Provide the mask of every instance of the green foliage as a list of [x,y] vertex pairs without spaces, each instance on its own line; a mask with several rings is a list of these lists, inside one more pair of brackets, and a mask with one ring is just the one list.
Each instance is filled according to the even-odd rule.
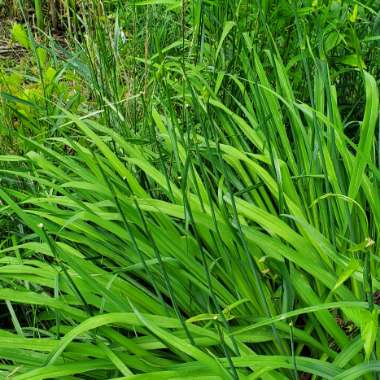
[[13,39],[23,47],[25,48],[29,48],[30,46],[30,42],[27,33],[22,25],[17,23],[14,23],[12,29],[12,35]]
[[[4,303],[0,341],[1,375],[19,379],[277,379],[376,379],[380,369],[378,320],[380,283],[379,262],[380,211],[379,122],[377,2],[303,1],[228,1],[210,2],[196,1],[143,1],[128,5],[118,1],[79,3],[75,9],[77,16],[67,36],[69,46],[62,46],[52,37],[25,32],[27,60],[0,76],[2,136],[10,135],[19,147],[8,143],[0,157],[0,232],[4,237],[0,245],[0,298]],[[23,32],[13,32],[14,38],[21,44]]]

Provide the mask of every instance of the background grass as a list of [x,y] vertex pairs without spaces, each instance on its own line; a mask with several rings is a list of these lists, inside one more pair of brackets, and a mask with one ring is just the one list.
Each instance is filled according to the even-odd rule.
[[379,198],[380,161],[379,148],[379,1],[328,1],[173,1],[129,2],[20,2],[12,6],[13,25],[9,34],[25,56],[15,65],[4,64],[0,76],[1,95],[0,218],[0,297],[3,307],[0,337],[1,377],[19,379],[376,379],[380,369],[378,336],[380,203]]

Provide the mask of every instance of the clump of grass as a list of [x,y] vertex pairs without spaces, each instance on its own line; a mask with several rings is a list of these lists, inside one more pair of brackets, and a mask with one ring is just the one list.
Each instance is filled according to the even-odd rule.
[[[379,99],[374,51],[356,49],[356,58],[344,63],[350,46],[335,41],[336,62],[321,47],[324,33],[367,33],[374,20],[374,7],[322,2],[305,6],[272,2],[212,4],[195,1],[167,5],[137,4],[129,8],[113,3],[109,8],[100,2],[80,19],[84,34],[68,49],[47,47],[49,65],[62,68],[55,81],[61,83],[65,72],[82,91],[83,103],[70,110],[70,97],[43,96],[46,107],[34,107],[34,113],[25,113],[25,122],[42,123],[48,136],[44,141],[23,136],[28,152],[24,155],[0,155],[2,179],[0,221],[8,225],[0,248],[1,298],[6,308],[0,338],[0,356],[4,375],[20,379],[70,378],[159,379],[266,379],[375,379],[380,368],[378,353],[379,230],[380,226],[378,129]],[[348,72],[357,81],[348,83],[359,104],[348,113],[340,87]],[[17,117],[18,96],[3,95]],[[341,16],[331,32],[329,17]],[[289,32],[288,43],[282,40],[284,26]]]

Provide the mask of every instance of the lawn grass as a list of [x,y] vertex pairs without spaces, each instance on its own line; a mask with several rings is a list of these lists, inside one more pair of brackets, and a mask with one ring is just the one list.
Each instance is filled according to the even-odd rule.
[[[378,320],[380,286],[379,265],[380,194],[379,105],[379,2],[298,1],[142,1],[133,3],[96,1],[90,2],[56,2],[54,23],[44,1],[20,5],[11,37],[28,52],[14,68],[4,67],[0,74],[1,101],[0,210],[0,297],[3,307],[0,334],[0,377],[16,379],[281,379],[376,379],[380,370]],[[39,4],[39,12],[36,21],[25,11]],[[65,28],[64,38],[56,31]]]

